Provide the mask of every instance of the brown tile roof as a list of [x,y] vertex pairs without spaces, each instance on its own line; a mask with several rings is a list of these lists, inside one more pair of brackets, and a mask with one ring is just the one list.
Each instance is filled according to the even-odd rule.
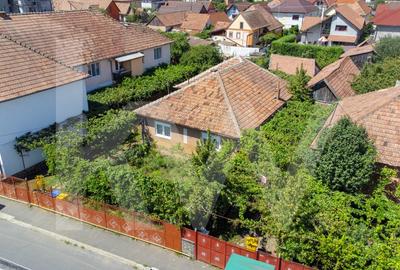
[[154,31],[144,26],[135,25],[125,26],[114,20],[98,12],[90,11],[70,11],[68,12],[56,12],[32,14],[22,14],[10,15],[8,19],[0,19],[0,34],[4,34],[37,50],[48,55],[69,66],[76,66],[131,53],[171,43],[169,39]]
[[355,76],[359,75],[360,71],[350,58],[349,56],[344,58],[340,59],[324,68],[315,76],[308,82],[308,86],[311,87],[315,86],[319,82],[323,81],[327,84],[334,95],[339,99],[346,97],[355,95],[355,93],[351,86]]
[[351,43],[355,43],[357,40],[357,36],[353,36],[337,35],[329,35],[328,37],[328,41],[337,42]]
[[132,2],[131,0],[125,1],[114,1],[116,0],[112,1],[115,3],[118,8],[120,12],[120,14],[126,14],[130,13],[130,9]]
[[190,2],[176,1],[168,1],[163,5],[161,5],[158,11],[158,13],[168,13],[180,11],[190,11],[196,13],[200,13],[203,9],[203,8],[207,11],[209,7],[210,3],[207,1]]
[[231,24],[231,22],[220,22],[222,21],[215,23],[213,30],[212,28],[212,33],[216,33],[220,31],[222,31],[228,29]]
[[297,70],[303,67],[303,68],[310,77],[314,76],[316,72],[316,64],[315,59],[295,57],[291,56],[272,54],[270,58],[269,69],[272,70],[279,70],[284,72],[288,74],[295,75]]
[[305,16],[300,31],[302,31],[303,32],[308,30],[315,26],[320,24],[324,21],[330,18],[326,17],[324,17],[321,21],[321,17],[317,16]]
[[[259,127],[276,112],[291,97],[286,88],[286,82],[266,70],[247,60],[240,58],[233,58],[199,76],[187,85],[173,93],[140,108],[135,111],[138,115],[201,130],[209,130],[214,133],[231,138],[240,138],[241,130]],[[280,94],[281,99],[277,99],[278,87],[281,89]]]
[[265,5],[257,4],[255,4],[250,7],[249,7],[247,11],[257,10],[264,18],[264,19],[268,24],[268,30],[271,31],[278,29],[283,27],[283,24],[272,15],[268,7],[267,9]]
[[348,50],[340,56],[341,58],[349,56],[361,55],[362,54],[370,53],[374,52],[374,46],[369,44],[364,46],[352,48]]
[[280,4],[276,6],[271,8],[272,13],[296,13],[305,14],[313,12],[317,10],[317,7],[310,3],[309,1],[305,0],[283,0]]
[[231,22],[229,18],[225,12],[214,12],[209,14],[211,23],[214,27],[218,22]]
[[4,36],[0,35],[0,49],[1,53],[0,62],[0,102],[6,101],[12,99],[42,91],[83,79],[87,77],[87,75],[76,71],[42,55]]
[[383,164],[386,164],[391,166],[400,167],[400,87],[395,87],[346,98],[341,101],[335,110],[328,119],[325,124],[326,128],[332,126],[344,116],[348,116],[355,122],[365,127],[369,136],[374,142],[379,154],[378,161]]
[[336,12],[340,14],[345,18],[358,29],[361,30],[364,26],[365,23],[365,19],[356,12],[348,5],[340,5],[335,8]]
[[248,9],[252,4],[253,3],[247,2],[235,2],[237,3],[233,3],[229,5],[228,4],[227,10],[229,10],[232,6],[236,6],[236,8],[240,11],[238,12],[242,12]]
[[187,11],[177,11],[179,12],[165,13],[157,13],[156,16],[162,24],[164,26],[168,27],[172,26],[176,26],[181,25],[185,18],[186,12]]
[[209,24],[210,18],[209,14],[203,14],[199,13],[187,12],[183,21],[180,27],[182,30],[191,31],[196,31],[200,32],[204,30],[207,26]]
[[378,5],[376,12],[375,19],[374,17],[373,21],[375,25],[392,26],[400,26],[400,2],[390,2],[392,3],[382,4]]
[[269,24],[258,10],[246,10],[240,14],[246,22],[247,22],[251,29],[255,30],[257,29],[264,28],[268,27]]
[[53,10],[56,11],[62,11],[81,10],[85,10],[89,9],[90,6],[97,6],[100,8],[105,9],[108,7],[112,0],[52,0],[53,6]]

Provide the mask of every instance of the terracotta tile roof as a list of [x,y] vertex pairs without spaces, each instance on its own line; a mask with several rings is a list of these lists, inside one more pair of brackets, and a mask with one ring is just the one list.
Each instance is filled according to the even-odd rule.
[[400,167],[400,87],[395,87],[343,99],[325,123],[325,127],[333,126],[337,122],[344,116],[348,116],[355,122],[365,127],[368,133],[369,137],[373,140],[378,152],[378,162],[392,166]]
[[353,36],[337,35],[329,35],[328,37],[328,41],[337,42],[351,43],[355,43],[357,40],[357,36]]
[[0,19],[0,34],[4,34],[37,50],[48,55],[69,66],[76,66],[131,53],[171,43],[171,41],[157,32],[150,29],[144,26],[135,25],[125,26],[114,20],[98,12],[90,11],[71,11],[67,12],[57,12],[30,14],[22,14],[10,15],[9,19]]
[[196,13],[200,13],[204,7],[206,11],[207,10],[208,10],[210,3],[207,1],[190,2],[176,1],[168,1],[163,5],[161,5],[158,11],[158,13],[168,13],[180,11],[190,11]]
[[327,84],[334,95],[339,99],[346,97],[355,95],[355,93],[351,86],[351,84],[356,76],[360,74],[360,71],[350,58],[349,56],[344,58],[340,59],[324,68],[315,76],[308,82],[308,86],[311,87],[315,86],[319,82],[323,81]]
[[181,25],[185,18],[186,12],[184,11],[178,11],[180,12],[164,13],[157,13],[155,17],[157,17],[162,24],[164,26],[168,27],[172,26],[176,26]]
[[56,11],[62,11],[81,10],[85,10],[89,9],[90,6],[97,6],[100,8],[105,9],[108,7],[112,0],[52,0],[53,6],[53,10]]
[[321,21],[321,17],[317,16],[305,16],[300,31],[302,31],[303,32],[308,30],[315,26],[320,24],[324,21],[330,18],[326,17],[323,17]]
[[265,8],[267,7],[264,5],[259,4],[255,4],[250,7],[249,7],[247,11],[257,10],[264,18],[264,19],[268,24],[268,30],[271,31],[278,29],[283,27],[283,24],[272,15],[269,8]]
[[[209,130],[213,133],[232,138],[239,138],[242,130],[258,127],[271,117],[291,97],[286,88],[286,82],[266,70],[247,60],[240,58],[233,58],[216,67],[214,72],[210,70],[189,84],[173,93],[135,110],[138,115],[201,130]],[[281,89],[280,94],[281,99],[277,99],[278,87]]]
[[317,10],[317,7],[312,4],[306,0],[283,0],[280,4],[276,6],[271,8],[272,13],[296,13],[305,14],[313,12]]
[[294,75],[296,74],[296,70],[301,68],[302,67],[310,77],[314,76],[316,72],[316,64],[315,59],[295,57],[291,56],[272,54],[270,58],[269,69],[272,70],[279,70],[284,72],[288,74]]
[[400,2],[390,2],[392,3],[382,4],[378,5],[378,9],[377,7],[375,18],[373,20],[373,21],[375,25],[390,26],[400,26]]
[[347,51],[340,56],[341,58],[349,56],[361,55],[362,54],[370,53],[374,52],[374,46],[372,45],[366,45],[364,46],[352,48]]
[[229,10],[232,6],[236,6],[236,7],[240,13],[241,12],[242,12],[248,9],[253,3],[247,2],[235,2],[237,3],[233,3],[229,5],[228,4],[227,10]]
[[277,6],[281,4],[282,1],[280,0],[273,0],[269,2],[268,1],[268,5],[270,9]]
[[0,35],[0,49],[1,53],[0,62],[0,102],[6,101],[12,99],[42,91],[86,78],[88,75],[74,70],[42,55],[4,36]]
[[197,13],[187,12],[183,21],[180,27],[182,30],[191,31],[196,31],[200,32],[206,28],[210,20],[210,18],[209,14],[205,14]]
[[340,14],[345,18],[358,29],[361,30],[364,26],[365,22],[365,18],[364,18],[358,14],[348,5],[340,5],[335,8],[336,12]]
[[114,1],[116,0],[112,1],[115,3],[118,8],[120,12],[120,14],[128,14],[130,11],[130,7],[132,3],[132,1],[131,0],[125,1]]
[[225,12],[214,12],[209,14],[211,23],[214,27],[218,22],[231,22],[229,18]]
[[215,23],[213,30],[212,28],[212,33],[216,33],[220,31],[222,31],[228,29],[231,24],[231,22],[220,22],[222,21]]

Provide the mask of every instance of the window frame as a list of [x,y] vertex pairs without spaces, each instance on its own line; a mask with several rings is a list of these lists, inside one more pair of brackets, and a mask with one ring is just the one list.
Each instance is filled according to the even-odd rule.
[[236,39],[241,39],[241,32],[236,32]]
[[[339,32],[343,32],[347,31],[347,25],[335,25],[335,31]],[[343,30],[339,29],[342,28],[343,28]]]
[[300,15],[292,15],[292,19],[293,21],[297,21],[300,20]]
[[[216,142],[216,149],[217,151],[221,150],[222,146],[222,140],[221,136],[211,133],[210,132],[211,138],[212,139]],[[201,139],[203,143],[208,137],[208,132],[206,132],[202,131],[201,134]]]
[[[159,48],[154,48],[153,52],[154,56],[154,60],[158,60],[162,58],[162,47],[157,47]],[[159,54],[155,52],[158,52],[159,50]]]
[[239,28],[242,29],[244,28],[244,22],[240,22]]
[[[93,62],[95,63],[90,63],[88,66],[88,74],[92,77],[100,76],[100,62]],[[95,74],[93,76],[93,70]]]
[[[155,131],[155,135],[158,137],[166,139],[171,139],[172,133],[171,124],[165,123],[166,122],[155,121],[155,126],[154,124]],[[158,125],[162,127],[162,134],[158,133],[158,129],[157,127]],[[167,135],[165,135],[165,127],[168,127],[169,129],[169,136]]]
[[229,31],[228,33],[228,37],[232,39],[234,35],[233,31]]

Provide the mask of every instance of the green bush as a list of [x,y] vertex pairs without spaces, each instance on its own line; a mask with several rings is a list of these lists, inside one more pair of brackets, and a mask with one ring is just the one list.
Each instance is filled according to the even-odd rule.
[[264,45],[268,45],[272,43],[274,41],[278,39],[279,39],[280,35],[277,34],[273,32],[270,32],[266,34],[261,37],[260,40]]
[[307,86],[308,81],[310,80],[310,76],[307,75],[305,70],[304,70],[302,66],[301,68],[296,70],[296,75],[290,77],[288,87],[290,92],[293,96],[293,100],[306,101],[311,101],[311,92],[309,88]]
[[296,41],[296,34],[291,34],[283,36],[275,41],[276,42],[291,43],[295,43]]
[[400,57],[400,37],[385,37],[381,39],[380,39],[378,43],[376,44],[375,49],[375,50],[377,54],[377,60],[381,61],[387,58],[396,58]]
[[340,55],[344,52],[342,47],[338,46],[334,46],[328,47],[313,45],[306,45],[294,43],[286,43],[277,41],[273,41],[270,52],[276,54],[287,55],[299,57],[310,58],[314,58],[318,66],[322,68],[334,62],[339,59]]
[[382,62],[375,63],[373,64],[365,65],[360,74],[354,81],[352,84],[353,89],[360,94],[395,86],[397,80],[400,80],[400,58],[387,58]]
[[356,125],[348,118],[342,118],[335,126],[328,130],[324,137],[320,139],[318,146],[319,156],[317,161],[315,174],[318,179],[325,183],[333,190],[354,193],[362,190],[370,180],[373,172],[376,159],[376,151],[374,146],[368,137],[366,130],[362,127]]
[[182,55],[180,65],[190,66],[191,65],[197,67],[199,71],[203,71],[219,63],[223,60],[222,56],[218,49],[212,46],[204,45],[200,45],[191,48],[190,50]]
[[190,46],[188,42],[188,37],[186,33],[180,32],[162,32],[162,34],[169,38],[173,40],[174,42],[171,47],[171,61],[174,65],[175,64],[179,63],[179,61],[183,53],[184,53],[190,49]]

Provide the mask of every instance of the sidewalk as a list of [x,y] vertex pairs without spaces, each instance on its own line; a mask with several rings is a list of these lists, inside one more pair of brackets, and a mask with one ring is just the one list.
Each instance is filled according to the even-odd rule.
[[17,220],[30,224],[34,226],[69,238],[119,256],[146,266],[150,266],[163,270],[168,270],[191,269],[195,270],[206,269],[216,269],[203,263],[189,259],[185,256],[177,254],[173,252],[153,245],[105,230],[38,208],[9,200],[0,197],[0,208],[4,206],[0,212],[13,216]]

